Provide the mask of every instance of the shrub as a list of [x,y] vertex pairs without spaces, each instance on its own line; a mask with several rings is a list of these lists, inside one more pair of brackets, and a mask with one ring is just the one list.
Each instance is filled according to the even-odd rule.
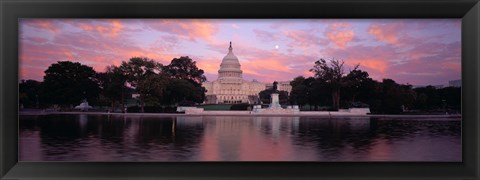
[[235,104],[230,107],[230,110],[249,110],[249,108],[251,109],[250,105],[245,103],[243,104]]

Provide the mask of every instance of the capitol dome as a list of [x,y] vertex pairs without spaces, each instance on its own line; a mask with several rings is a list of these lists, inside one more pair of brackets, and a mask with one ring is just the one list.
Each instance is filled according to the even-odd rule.
[[[202,83],[202,87],[206,89],[205,95],[205,99],[204,104],[239,104],[241,103],[256,104],[260,103],[259,93],[266,89],[266,83],[256,81],[256,80],[251,81],[247,81],[242,78],[242,73],[241,66],[237,57],[233,53],[232,43],[230,42],[229,50],[227,54],[223,59],[220,65],[220,69],[218,71],[218,79],[213,81],[209,81]],[[291,90],[290,82],[279,82],[279,90],[285,90],[289,93]]]
[[219,74],[219,79],[242,79],[242,73],[241,66],[238,59],[233,53],[232,43],[230,42],[229,52],[228,53],[223,59],[220,65],[220,68],[218,72]]

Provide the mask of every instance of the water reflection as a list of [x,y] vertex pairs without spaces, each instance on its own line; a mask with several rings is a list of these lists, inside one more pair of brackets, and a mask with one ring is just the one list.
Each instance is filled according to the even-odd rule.
[[221,116],[172,116],[160,117],[105,115],[81,115],[20,116],[20,127],[19,152],[21,161],[461,161],[461,132],[459,119],[431,120],[355,118],[281,117]]

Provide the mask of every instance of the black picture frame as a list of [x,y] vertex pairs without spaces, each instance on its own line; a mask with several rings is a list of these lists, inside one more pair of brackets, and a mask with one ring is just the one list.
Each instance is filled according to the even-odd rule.
[[[480,91],[479,87],[480,53],[480,4],[478,0],[312,0],[293,1],[271,0],[247,0],[243,1],[233,0],[209,0],[197,1],[187,0],[175,1],[171,0],[155,1],[145,0],[141,1],[129,0],[101,1],[89,0],[40,0],[36,1],[26,0],[0,0],[1,43],[0,48],[0,88],[0,175],[1,179],[142,179],[146,178],[163,179],[479,179],[479,173],[479,113]],[[462,162],[455,163],[419,162],[287,162],[18,162],[18,18],[462,18],[462,26]]]

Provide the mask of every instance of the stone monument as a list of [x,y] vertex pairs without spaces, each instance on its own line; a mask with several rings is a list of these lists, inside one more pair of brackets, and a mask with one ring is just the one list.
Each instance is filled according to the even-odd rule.
[[273,91],[271,95],[271,101],[268,108],[263,109],[262,107],[261,109],[261,105],[255,105],[251,113],[254,114],[295,114],[299,113],[299,110],[297,105],[295,108],[292,108],[292,106],[288,106],[290,107],[286,109],[281,106],[279,99],[279,92],[277,88],[278,81],[277,83],[276,80],[273,84],[273,88],[272,89]]
[[280,109],[282,108],[279,102],[279,94],[277,93],[272,93],[271,96],[271,102],[269,106],[270,109]]
[[273,84],[273,88],[272,86],[273,93],[271,95],[271,101],[269,107],[269,109],[281,109],[281,106],[279,102],[279,98],[278,87],[277,88],[278,82],[274,81]]

